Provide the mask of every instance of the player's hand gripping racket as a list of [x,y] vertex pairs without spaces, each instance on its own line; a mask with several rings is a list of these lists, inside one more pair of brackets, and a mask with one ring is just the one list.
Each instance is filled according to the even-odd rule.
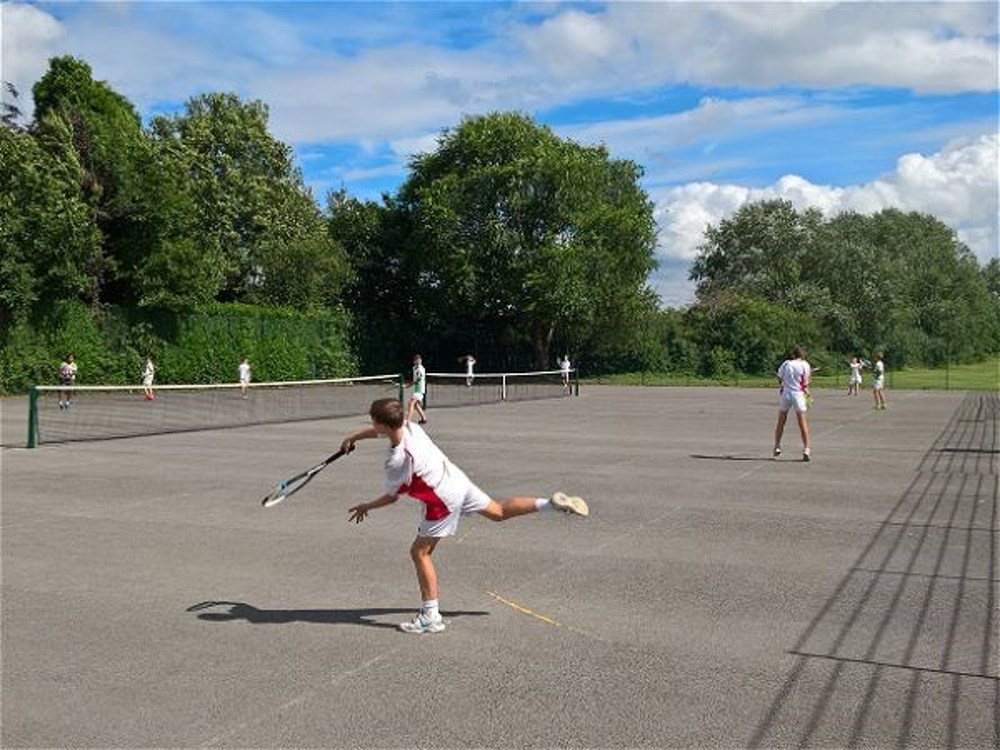
[[349,450],[340,450],[320,463],[295,476],[280,482],[276,489],[264,497],[261,503],[264,508],[271,507],[281,502],[304,487],[321,471],[334,461],[352,451],[355,447],[351,446]]

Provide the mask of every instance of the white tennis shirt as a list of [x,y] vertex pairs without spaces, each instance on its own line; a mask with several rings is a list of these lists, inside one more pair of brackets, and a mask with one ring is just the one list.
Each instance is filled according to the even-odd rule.
[[431,440],[418,424],[409,421],[405,426],[402,442],[395,446],[390,445],[385,459],[386,491],[392,495],[407,494],[426,505],[425,518],[432,521],[441,519],[449,515],[448,499],[460,503],[466,495],[470,481],[443,453]]
[[805,359],[790,359],[784,361],[778,369],[777,375],[781,382],[780,390],[781,394],[803,392],[807,389],[811,375],[811,367]]

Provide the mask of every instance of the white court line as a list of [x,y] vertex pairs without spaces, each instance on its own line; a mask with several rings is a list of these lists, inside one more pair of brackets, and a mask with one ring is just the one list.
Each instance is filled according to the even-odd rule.
[[352,669],[346,670],[337,674],[328,682],[324,682],[313,687],[273,708],[263,712],[256,712],[253,718],[239,723],[225,732],[217,735],[203,743],[199,743],[197,747],[206,747],[217,746],[244,729],[262,724],[271,720],[275,716],[306,701],[322,689],[335,685],[364,671],[400,651],[402,647],[380,654]]

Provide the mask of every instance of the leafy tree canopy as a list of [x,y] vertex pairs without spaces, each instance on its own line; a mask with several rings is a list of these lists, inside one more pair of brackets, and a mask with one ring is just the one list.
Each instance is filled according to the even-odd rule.
[[618,336],[631,329],[617,326],[625,316],[633,324],[637,309],[651,310],[646,280],[654,265],[655,230],[651,202],[638,184],[642,169],[632,162],[610,159],[604,147],[586,147],[557,137],[551,130],[518,113],[496,113],[464,120],[457,129],[443,132],[436,151],[413,158],[410,176],[399,192],[399,210],[405,214],[409,229],[403,252],[412,270],[415,312],[470,329],[489,329],[494,338],[529,341],[538,367],[548,365],[553,340],[575,347],[597,345],[603,337]]

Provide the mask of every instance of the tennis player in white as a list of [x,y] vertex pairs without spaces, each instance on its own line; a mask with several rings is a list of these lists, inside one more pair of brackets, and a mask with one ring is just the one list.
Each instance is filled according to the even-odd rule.
[[242,357],[238,367],[238,372],[241,395],[246,400],[248,387],[252,377],[251,368],[247,357]]
[[848,385],[848,395],[858,396],[859,388],[863,381],[862,372],[864,365],[857,356],[853,356],[849,363],[850,371]]
[[474,369],[476,362],[476,360],[473,355],[469,354],[464,357],[464,361],[466,368],[466,377],[465,381],[467,387],[471,387],[474,380]]
[[155,376],[155,367],[152,356],[150,354],[146,359],[142,372],[142,381],[145,400],[152,400],[155,398],[153,388],[153,384]]
[[874,375],[872,390],[874,402],[874,409],[878,410],[882,410],[886,409],[885,394],[885,365],[881,352],[876,352],[874,356],[874,363],[873,367]]
[[455,534],[461,516],[477,513],[497,522],[545,510],[556,510],[585,517],[590,513],[587,504],[582,498],[556,492],[549,498],[518,496],[501,501],[493,500],[448,459],[417,424],[405,420],[402,406],[397,399],[381,399],[373,402],[370,409],[372,425],[344,438],[340,448],[348,453],[359,440],[380,437],[388,438],[389,446],[385,460],[385,493],[373,501],[351,506],[349,520],[360,524],[371,510],[392,504],[404,493],[424,504],[423,517],[409,552],[415,567],[423,604],[414,620],[400,624],[400,629],[409,633],[437,633],[446,628],[438,607],[439,595],[437,574],[431,556],[440,539]]
[[413,357],[412,380],[412,389],[406,419],[408,420],[412,418],[414,412],[418,414],[420,424],[426,423],[426,415],[423,408],[424,397],[426,390],[426,371],[422,364],[422,356],[418,354]]
[[773,456],[777,459],[781,454],[781,441],[789,410],[794,409],[800,430],[803,446],[803,461],[811,461],[810,434],[807,415],[807,399],[809,395],[808,388],[811,376],[811,366],[805,359],[805,350],[798,346],[793,349],[791,356],[778,367],[777,374],[780,386],[779,395],[779,413],[775,432]]

